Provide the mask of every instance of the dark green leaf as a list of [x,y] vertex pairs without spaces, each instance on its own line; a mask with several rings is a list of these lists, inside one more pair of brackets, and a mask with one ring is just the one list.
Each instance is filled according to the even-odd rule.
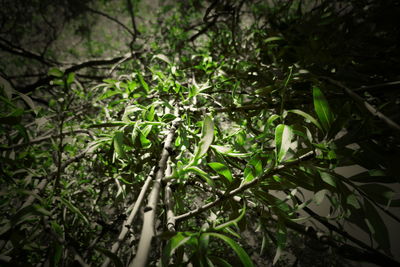
[[252,261],[251,259],[244,249],[237,243],[232,239],[224,235],[216,233],[203,233],[206,234],[216,237],[222,240],[228,244],[235,252],[237,254],[243,265],[244,266],[249,267],[254,266]]
[[112,261],[116,267],[123,267],[124,265],[117,255],[106,249],[98,247],[95,248],[95,249],[103,254],[112,260]]
[[326,132],[328,132],[332,123],[334,118],[329,106],[328,102],[325,97],[321,90],[317,87],[313,87],[313,93],[314,107],[319,120],[320,121],[323,128]]
[[120,131],[116,131],[114,135],[113,142],[114,148],[118,156],[122,158],[126,158],[126,154],[124,148],[123,142],[124,138],[124,133]]

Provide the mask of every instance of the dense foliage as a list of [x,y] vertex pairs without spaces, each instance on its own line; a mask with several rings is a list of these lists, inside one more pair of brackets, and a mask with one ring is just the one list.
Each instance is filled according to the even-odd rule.
[[[78,264],[85,266],[187,266],[351,266],[356,261],[373,263],[384,266],[399,266],[384,220],[400,221],[394,210],[400,205],[396,190],[399,181],[400,130],[399,103],[400,29],[395,27],[400,6],[396,1],[227,1],[141,1],[133,0],[99,1],[38,1],[2,0],[0,39],[1,102],[0,111],[0,156],[1,172],[0,261],[2,266],[71,266]],[[361,171],[354,175],[343,175],[339,167],[356,165]],[[359,228],[370,240],[351,233],[349,226]],[[315,211],[321,205],[326,205],[323,213]]]

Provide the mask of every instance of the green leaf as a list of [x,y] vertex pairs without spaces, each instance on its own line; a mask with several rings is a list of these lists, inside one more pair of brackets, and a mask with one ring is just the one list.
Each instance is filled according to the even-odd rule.
[[247,157],[252,155],[252,152],[245,153],[235,152],[234,152],[232,148],[225,146],[213,145],[209,146],[214,149],[217,152],[223,155],[231,157]]
[[320,171],[319,172],[320,176],[323,181],[328,184],[334,187],[336,187],[336,182],[335,177],[326,172]]
[[233,179],[232,174],[228,167],[225,165],[221,163],[217,162],[208,163],[208,165],[215,171],[219,174],[223,175],[229,182],[232,182]]
[[219,257],[210,255],[210,256],[207,257],[211,260],[212,260],[213,263],[217,264],[217,266],[226,267],[232,267],[232,265],[228,263],[228,262],[223,259]]
[[276,154],[276,158],[278,163],[282,161],[290,147],[293,134],[291,127],[288,126],[283,124],[279,124],[276,128],[275,130],[275,134]]
[[154,55],[153,58],[154,60],[154,58],[159,59],[165,62],[170,65],[171,65],[171,63],[167,56],[166,56],[162,54],[156,54],[158,55]]
[[264,40],[264,43],[267,43],[277,41],[284,40],[284,38],[282,37],[276,36],[272,36],[274,37],[270,37]]
[[37,113],[36,107],[35,105],[31,98],[24,94],[19,92],[16,93],[25,101],[25,102],[33,111],[36,115]]
[[244,205],[242,211],[238,217],[234,219],[227,222],[221,224],[213,228],[214,230],[219,231],[231,226],[232,225],[237,225],[238,222],[243,218],[246,213],[246,205]]
[[371,203],[367,200],[364,201],[365,220],[367,225],[370,230],[371,234],[381,247],[381,248],[385,250],[390,251],[390,244],[388,231],[384,222],[378,212],[375,208],[372,203]]
[[199,159],[204,155],[205,155],[209,148],[213,140],[214,136],[214,123],[210,116],[206,116],[203,122],[202,133],[202,135],[196,150],[194,158],[195,160]]
[[328,132],[332,123],[334,119],[333,113],[331,111],[328,102],[325,97],[321,90],[317,87],[313,87],[313,98],[315,111],[322,126],[325,131]]
[[287,111],[301,116],[308,120],[320,129],[322,130],[322,128],[319,122],[313,117],[309,114],[303,111],[296,109],[292,109],[294,110],[289,110]]
[[75,78],[75,74],[73,73],[68,73],[66,81],[68,85],[69,84],[70,84],[74,82]]
[[186,168],[185,167],[185,172],[193,172],[195,173],[204,179],[210,186],[214,187],[215,185],[213,181],[209,176],[208,173],[207,173],[196,166],[190,166]]
[[87,224],[89,224],[89,222],[85,215],[83,215],[81,211],[69,201],[65,199],[62,197],[60,197],[60,201],[71,211],[74,213],[80,218]]
[[112,260],[112,261],[116,267],[123,267],[124,265],[117,255],[114,253],[106,249],[98,247],[95,247],[95,249],[103,254]]
[[314,194],[314,200],[317,205],[320,205],[325,197],[325,195],[330,191],[326,189],[323,189],[319,191]]
[[163,251],[163,253],[161,261],[162,266],[168,266],[169,264],[169,259],[173,254],[176,249],[190,241],[194,235],[193,233],[187,232],[179,232],[169,240]]
[[11,221],[11,225],[14,226],[26,220],[31,216],[34,215],[47,216],[51,216],[52,214],[41,206],[36,204],[34,205],[30,205],[23,208],[19,210],[16,214],[12,216]]
[[146,138],[144,134],[141,133],[140,136],[140,140],[142,147],[146,149],[151,147],[152,143],[149,139]]
[[228,244],[235,252],[238,256],[243,265],[244,266],[249,267],[254,266],[252,261],[251,259],[244,249],[237,243],[232,239],[224,235],[217,233],[203,233],[215,237],[216,237],[222,240]]
[[262,161],[257,157],[253,157],[247,164],[244,171],[244,181],[245,183],[250,182],[255,178],[260,176],[263,172]]
[[276,236],[277,248],[273,261],[273,265],[275,265],[277,261],[278,261],[280,257],[282,252],[286,245],[286,240],[287,236],[286,233],[286,229],[284,225],[280,224],[278,224],[278,227],[276,232]]
[[148,85],[141,74],[138,72],[137,71],[138,78],[140,83],[147,93],[148,91],[149,93],[149,87]]
[[64,73],[60,70],[56,68],[52,68],[48,71],[48,75],[53,76],[59,78],[63,77]]
[[124,133],[121,131],[116,131],[114,135],[113,141],[114,147],[115,150],[118,156],[122,158],[126,158],[126,154],[124,148],[123,142],[124,138]]

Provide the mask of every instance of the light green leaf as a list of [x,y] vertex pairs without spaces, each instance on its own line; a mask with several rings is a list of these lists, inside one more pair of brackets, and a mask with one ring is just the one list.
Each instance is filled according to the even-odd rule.
[[73,73],[68,73],[66,81],[68,85],[69,84],[70,84],[74,82],[75,78],[75,74]]
[[264,40],[264,43],[268,43],[270,42],[284,40],[284,39],[283,37],[275,36],[274,37],[270,37]]
[[237,254],[243,265],[244,266],[249,267],[254,266],[252,261],[251,259],[244,249],[237,243],[232,239],[224,235],[217,233],[203,233],[215,237],[216,237],[222,240],[228,244],[235,252]]
[[171,64],[171,63],[167,56],[166,56],[163,54],[156,54],[158,55],[154,55],[153,58],[156,58],[161,60],[169,64],[170,66]]
[[323,128],[326,132],[328,132],[332,123],[334,119],[333,113],[331,111],[328,102],[325,97],[321,90],[317,87],[313,87],[313,95],[314,107],[319,120],[320,121]]
[[149,92],[149,87],[148,85],[141,74],[138,72],[137,73],[139,81],[144,89],[145,89],[146,92]]
[[217,162],[208,163],[208,165],[215,171],[219,174],[223,175],[229,182],[232,182],[233,179],[232,174],[228,167],[225,165],[221,163]]
[[60,78],[63,77],[64,73],[60,70],[56,68],[52,68],[48,71],[48,75]]
[[195,173],[204,179],[209,185],[214,187],[215,185],[213,181],[209,176],[208,173],[207,173],[196,166],[190,166],[185,169],[185,172],[193,172]]
[[291,127],[288,126],[283,124],[279,124],[276,128],[275,130],[275,134],[276,154],[276,158],[278,163],[282,161],[290,147],[293,134]]
[[320,129],[322,130],[322,128],[319,122],[313,117],[309,114],[303,111],[296,109],[292,109],[294,110],[289,110],[287,111],[301,116],[308,120]]
[[196,150],[194,158],[195,160],[199,159],[206,154],[213,140],[214,136],[214,123],[210,116],[206,116],[203,122],[202,133],[202,135]]
[[141,133],[140,136],[140,140],[142,147],[146,149],[152,146],[150,145],[152,144],[150,140],[146,138],[146,136],[145,135]]
[[168,266],[169,264],[169,258],[172,256],[176,249],[188,242],[193,236],[194,235],[193,233],[185,232],[179,232],[169,240],[163,251],[163,253],[161,261],[162,266]]
[[225,146],[213,145],[211,145],[211,149],[212,148],[217,152],[223,155],[231,157],[248,157],[252,155],[252,153],[250,152],[246,153],[242,153],[233,151],[233,149],[229,147]]
[[126,157],[126,153],[125,152],[123,143],[124,137],[124,133],[120,131],[116,131],[114,136],[113,141],[114,148],[116,152],[119,157],[124,158]]

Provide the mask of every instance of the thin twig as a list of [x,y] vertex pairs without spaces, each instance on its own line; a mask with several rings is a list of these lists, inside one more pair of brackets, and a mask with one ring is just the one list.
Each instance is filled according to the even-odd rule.
[[361,97],[350,89],[339,82],[328,77],[321,77],[321,78],[326,80],[335,85],[341,88],[357,103],[362,107],[363,107],[374,116],[377,117],[388,125],[388,126],[397,131],[400,132],[400,125],[399,125],[388,117],[386,116],[371,105]]
[[228,192],[227,194],[222,197],[217,198],[216,200],[196,209],[180,215],[176,216],[175,219],[178,222],[182,221],[197,215],[219,204],[225,200],[233,197],[241,193],[257,184],[261,180],[276,173],[281,170],[289,166],[295,165],[303,161],[312,158],[315,152],[311,151],[307,153],[299,157],[299,158],[284,165],[280,165],[268,172],[264,175],[262,177],[256,178],[250,182],[243,184],[237,188],[233,190]]

